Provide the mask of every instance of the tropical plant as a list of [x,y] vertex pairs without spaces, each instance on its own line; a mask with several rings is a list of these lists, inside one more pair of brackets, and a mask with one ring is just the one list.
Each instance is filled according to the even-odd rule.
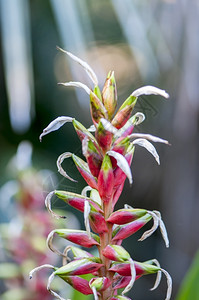
[[[168,141],[149,134],[133,133],[134,126],[140,124],[145,118],[144,114],[139,112],[131,116],[131,114],[139,96],[153,94],[169,98],[168,94],[161,89],[151,86],[142,87],[134,91],[124,102],[116,113],[117,97],[117,92],[114,72],[109,72],[102,91],[100,91],[96,74],[88,64],[70,53],[60,49],[83,67],[94,84],[93,91],[84,84],[79,82],[72,82],[60,83],[63,85],[83,88],[90,95],[90,107],[93,124],[88,130],[74,118],[65,116],[58,117],[45,128],[40,136],[40,140],[45,135],[59,128],[68,122],[72,123],[82,143],[82,152],[86,161],[70,152],[66,152],[59,156],[57,161],[58,171],[69,180],[76,181],[65,172],[62,166],[64,159],[71,158],[88,185],[83,190],[81,194],[58,190],[50,192],[46,198],[45,203],[48,210],[54,218],[64,218],[53,211],[51,205],[52,197],[57,197],[84,214],[85,230],[56,229],[50,232],[47,239],[48,247],[63,258],[63,266],[57,267],[48,264],[37,267],[30,272],[30,279],[37,270],[50,267],[53,271],[48,280],[47,289],[55,298],[63,300],[51,287],[52,281],[56,275],[61,278],[75,289],[86,295],[93,294],[95,299],[130,299],[124,295],[132,288],[135,281],[144,275],[156,273],[157,277],[152,290],[159,285],[162,273],[166,276],[168,285],[166,300],[170,299],[172,286],[172,281],[168,272],[161,268],[157,260],[153,259],[143,262],[135,261],[121,245],[123,240],[135,233],[152,219],[153,223],[152,228],[144,232],[140,239],[142,241],[149,237],[159,226],[167,248],[169,243],[165,226],[158,211],[150,211],[145,209],[133,208],[126,204],[124,208],[114,211],[115,206],[123,190],[126,177],[132,185],[131,164],[136,146],[145,147],[154,157],[158,164],[160,163],[158,153],[151,142],[157,142],[168,144]],[[93,255],[87,251],[75,246],[67,246],[63,252],[57,249],[54,244],[55,235],[86,248],[94,246],[98,249],[99,257]],[[68,256],[70,250],[74,259],[71,261]],[[84,274],[91,274],[91,279],[85,278]],[[120,296],[119,289],[123,289]]]

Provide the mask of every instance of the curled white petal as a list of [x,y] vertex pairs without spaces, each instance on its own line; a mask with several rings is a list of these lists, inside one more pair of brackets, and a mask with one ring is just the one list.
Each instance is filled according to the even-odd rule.
[[136,272],[134,262],[131,258],[129,261],[130,262],[131,278],[130,282],[129,283],[125,288],[122,293],[122,295],[123,295],[129,291],[132,287],[135,281],[136,277]]
[[169,94],[166,91],[153,86],[145,86],[135,90],[131,95],[135,97],[138,97],[142,95],[151,95],[151,94],[155,95],[159,95],[164,97],[165,98],[169,98]]
[[89,202],[86,200],[84,203],[84,222],[87,233],[89,237],[90,239],[91,237],[91,233],[89,220],[90,208]]
[[69,122],[71,122],[75,119],[70,117],[65,116],[61,116],[59,117],[58,117],[50,123],[49,124],[43,131],[41,135],[40,134],[39,138],[41,142],[43,136],[48,134],[49,133],[53,131],[55,131],[59,129],[61,127],[66,123]]
[[170,143],[168,141],[158,137],[154,136],[150,134],[132,133],[134,134],[132,134],[128,137],[131,139],[137,138],[141,138],[152,141],[153,142],[157,142],[161,143],[168,144]]
[[90,199],[94,201],[95,202],[100,206],[102,205],[102,203],[99,193],[96,189],[92,189],[90,195]]
[[134,124],[137,125],[138,125],[144,121],[145,119],[145,115],[143,113],[139,112],[137,112],[134,116],[136,120]]
[[139,240],[139,241],[143,241],[144,240],[150,236],[155,232],[159,225],[159,219],[155,212],[147,211],[147,213],[151,215],[153,219],[153,223],[154,221],[152,228],[144,232],[140,239]]
[[55,276],[54,273],[52,273],[49,278],[48,281],[47,285],[47,289],[51,294],[52,295],[57,299],[61,300],[65,300],[67,299],[63,298],[55,292],[52,290],[50,286]]
[[59,250],[54,247],[53,242],[52,242],[54,237],[55,231],[54,229],[53,231],[51,231],[48,235],[47,240],[46,238],[46,243],[49,249],[53,252],[59,255],[60,256],[65,257],[65,254],[61,253]]
[[140,138],[139,138],[135,140],[134,139],[133,144],[136,145],[136,144],[145,148],[153,155],[158,164],[160,164],[160,161],[159,156],[155,148],[148,140]]
[[86,136],[82,141],[82,152],[85,157],[87,157],[88,143],[88,139]]
[[95,132],[96,131],[96,127],[93,125],[91,125],[87,130],[90,132]]
[[68,257],[68,253],[71,249],[71,246],[70,245],[66,247],[63,252],[62,257],[63,255],[62,265],[66,265],[67,264],[67,260],[70,261],[72,260]]
[[82,66],[89,76],[92,81],[95,85],[98,85],[98,80],[96,75],[92,68],[84,61],[79,58],[73,54],[67,51],[66,51],[59,47],[56,48],[63,52],[69,56],[76,62]]
[[172,291],[172,279],[169,273],[165,270],[161,268],[161,270],[164,274],[166,276],[167,282],[167,292],[165,300],[170,300]]
[[127,204],[124,204],[124,208],[127,209],[133,209],[133,207]]
[[[156,289],[159,285],[161,280],[162,274],[161,270],[160,269],[157,273],[156,279],[153,287],[150,289],[151,291]],[[157,259],[154,259],[152,260],[155,265],[160,268],[160,265]]]
[[114,134],[116,134],[118,131],[109,121],[103,118],[100,119],[100,120],[102,124],[105,129],[106,130]]
[[90,88],[88,86],[80,82],[76,82],[70,81],[71,82],[59,83],[57,84],[63,85],[67,87],[74,87],[83,88],[89,96],[91,91]]
[[161,217],[161,215],[159,211],[154,211],[154,212],[158,217],[159,221],[159,225],[162,236],[164,240],[165,244],[168,249],[169,246],[169,241],[167,231],[164,223]]
[[66,152],[62,154],[58,157],[57,162],[58,172],[66,178],[74,182],[78,182],[77,181],[70,177],[63,169],[61,165],[64,160],[64,159],[68,158],[72,156],[72,153],[68,152]]
[[94,297],[94,300],[98,300],[98,297],[96,288],[94,286],[90,289],[92,289]]
[[82,196],[87,197],[87,192],[91,191],[92,189],[90,186],[86,186],[86,188],[85,186],[81,192],[81,195],[84,195]]
[[127,161],[124,156],[117,152],[111,150],[106,153],[110,156],[112,156],[116,159],[118,167],[122,169],[121,170],[125,173],[129,180],[129,181],[131,185],[133,181],[132,176],[131,170],[129,166]]
[[45,264],[43,265],[42,265],[38,267],[37,267],[30,271],[29,276],[30,279],[32,279],[34,273],[37,272],[42,269],[46,268],[50,268],[54,269],[54,266],[53,266],[49,264]]
[[65,216],[61,216],[57,214],[53,211],[52,212],[51,204],[51,200],[53,196],[55,193],[55,191],[53,191],[49,193],[46,197],[45,201],[45,205],[50,214],[54,217],[58,219],[63,218],[65,219],[66,218]]

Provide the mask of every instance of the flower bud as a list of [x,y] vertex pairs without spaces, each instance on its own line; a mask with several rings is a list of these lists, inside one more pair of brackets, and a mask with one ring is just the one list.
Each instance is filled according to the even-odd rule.
[[99,292],[106,290],[111,284],[111,282],[109,278],[105,277],[100,277],[96,278],[92,278],[89,283],[89,284],[92,290],[93,287]]
[[130,95],[125,101],[119,109],[112,121],[112,125],[119,129],[125,125],[125,124],[128,120],[129,119],[133,109],[137,101],[137,97]]
[[98,177],[102,162],[102,156],[97,148],[96,148],[94,143],[90,140],[87,143],[87,147],[85,156],[90,170],[93,176],[97,178]]
[[98,97],[101,102],[102,102],[102,97],[101,92],[99,86],[95,85],[94,90],[93,88],[93,93]]
[[95,189],[97,189],[97,183],[96,179],[91,173],[89,169],[88,165],[85,161],[73,154],[72,155],[73,161],[74,161],[77,168],[81,174],[83,178],[84,178],[88,185]]
[[77,209],[82,212],[84,212],[84,209],[85,201],[88,201],[90,205],[94,207],[97,211],[102,212],[102,211],[98,205],[98,204],[94,202],[94,201],[87,197],[77,194],[70,192],[63,191],[59,191],[55,190],[54,194],[60,199],[61,199],[71,206]]
[[[150,274],[157,273],[160,269],[161,268],[152,264],[144,263],[142,263],[134,261],[134,264],[136,272],[136,276],[140,276]],[[129,262],[117,263],[119,262],[114,262],[113,264],[112,262],[111,268],[108,270],[111,271],[116,272],[121,275],[124,276],[131,276],[130,262],[129,264]]]
[[[97,127],[96,133],[95,134],[97,141],[99,145],[103,151],[104,153],[108,150],[110,149],[112,141],[113,135],[112,131],[109,131],[107,127],[107,124],[103,124],[106,123],[102,121],[105,119],[101,119]],[[112,126],[111,123],[110,126]]]
[[89,215],[89,219],[91,227],[93,231],[99,234],[102,234],[109,231],[108,230],[107,224],[102,214],[94,210],[91,210]]
[[86,231],[81,230],[63,229],[57,229],[50,233],[52,234],[56,233],[61,237],[79,245],[83,247],[85,247],[89,248],[95,245],[99,245],[99,237],[96,235],[91,233],[91,238],[88,236]]
[[94,136],[78,121],[75,119],[74,118],[72,122],[75,129],[81,141],[83,141],[84,138],[88,138],[88,139],[93,141],[96,147],[97,147],[97,141],[96,141]]
[[[115,290],[119,289],[124,288],[129,284],[131,280],[131,276],[123,276],[116,274],[118,275],[114,276],[113,283],[113,289]],[[116,296],[117,298],[115,299],[121,299],[121,298],[122,297],[122,299],[129,299],[131,299],[123,296],[122,296]],[[137,280],[137,275],[136,278]],[[115,298],[110,298],[113,299]],[[117,297],[121,297],[119,298]]]
[[89,283],[86,279],[76,276],[65,276],[59,275],[60,279],[61,278],[74,288],[76,290],[80,292],[85,295],[93,294],[93,292],[90,287],[89,284]]
[[101,169],[99,173],[98,180],[98,188],[99,194],[103,202],[109,202],[112,196],[114,182],[114,178],[111,161],[110,157],[107,155],[105,155],[105,156],[102,163]]
[[100,119],[103,118],[108,119],[108,116],[107,111],[103,104],[97,96],[91,91],[90,96],[90,106],[92,119],[95,126],[99,123]]
[[86,251],[81,249],[81,248],[73,246],[70,246],[70,250],[71,250],[75,258],[87,258],[92,257],[94,256],[90,253]]
[[115,228],[112,234],[112,241],[121,240],[122,240],[128,237],[136,232],[141,228],[148,222],[152,219],[152,216],[147,213],[142,217],[134,221],[124,225],[120,225]]
[[116,261],[122,262],[127,261],[130,259],[130,255],[129,254],[122,246],[116,245],[108,245],[103,249],[102,253],[105,257],[111,260]]
[[[121,168],[117,167],[116,168],[114,171],[114,179],[115,177],[114,182],[115,186],[114,187],[120,186],[125,180],[127,176],[126,175],[122,170]],[[124,156],[130,168],[132,161],[133,157],[135,148],[132,144],[130,144],[126,151],[128,152]]]
[[103,103],[108,113],[109,120],[110,119],[111,119],[115,111],[117,103],[117,93],[116,84],[113,71],[110,71],[108,74],[104,87],[102,93],[102,97]]
[[107,220],[109,222],[115,224],[122,225],[133,221],[140,218],[140,217],[144,216],[147,212],[147,210],[143,209],[120,209],[120,210],[113,212]]
[[87,258],[77,259],[72,261],[63,266],[55,271],[54,274],[62,277],[63,279],[64,277],[65,276],[76,275],[80,275],[92,273],[97,271],[104,265],[98,262],[100,262],[100,259],[96,257],[89,257],[91,258]]

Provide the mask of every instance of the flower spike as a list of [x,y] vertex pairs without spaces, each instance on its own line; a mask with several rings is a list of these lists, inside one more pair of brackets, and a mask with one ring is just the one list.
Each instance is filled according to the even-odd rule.
[[[140,87],[132,93],[116,112],[117,100],[117,92],[116,83],[113,70],[109,72],[102,91],[98,85],[97,76],[88,64],[71,53],[58,48],[83,67],[94,84],[92,89],[83,83],[74,81],[59,83],[67,87],[71,86],[84,89],[90,99],[90,110],[93,123],[88,129],[75,119],[65,116],[59,117],[50,123],[44,130],[40,136],[40,141],[44,135],[59,128],[67,122],[71,122],[81,142],[81,148],[84,160],[73,153],[66,152],[59,156],[57,162],[58,172],[66,178],[75,182],[65,171],[62,166],[63,160],[70,157],[87,184],[80,194],[68,191],[56,190],[49,193],[45,200],[46,207],[54,218],[65,218],[64,216],[60,216],[52,210],[51,203],[54,195],[69,205],[83,213],[84,217],[85,230],[64,229],[55,229],[50,232],[47,238],[47,245],[50,250],[62,257],[62,266],[58,268],[50,265],[46,265],[36,268],[30,273],[30,277],[37,271],[46,267],[54,269],[48,280],[47,289],[56,299],[65,300],[50,288],[55,275],[59,277],[78,291],[86,295],[93,295],[95,300],[132,300],[124,295],[133,287],[135,281],[145,275],[156,274],[156,280],[151,290],[157,289],[163,273],[166,277],[168,286],[165,300],[169,300],[171,296],[172,280],[168,272],[161,268],[159,262],[154,259],[143,262],[134,261],[122,245],[123,241],[135,233],[152,220],[152,227],[144,232],[139,240],[142,241],[150,237],[159,226],[166,247],[170,246],[166,228],[158,211],[151,211],[141,208],[135,208],[126,204],[123,209],[113,210],[123,190],[126,177],[132,185],[133,181],[131,167],[137,145],[146,148],[154,157],[158,164],[160,164],[159,156],[153,144],[157,142],[169,145],[168,141],[153,135],[133,132],[134,128],[146,119],[142,112],[138,112],[131,116],[133,110],[139,97],[143,95],[158,95],[168,99],[169,95],[164,90],[151,86]],[[67,240],[64,251],[57,249],[56,242],[59,238]],[[82,247],[89,248],[96,246],[99,253],[98,257],[80,248]],[[68,245],[68,241],[77,244],[77,246]],[[84,278],[84,274],[90,274],[88,280]],[[120,289],[123,289],[120,296]]]

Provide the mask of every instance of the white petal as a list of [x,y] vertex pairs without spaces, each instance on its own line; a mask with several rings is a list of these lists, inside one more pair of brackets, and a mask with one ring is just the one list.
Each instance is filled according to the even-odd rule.
[[129,180],[129,181],[131,185],[133,181],[132,179],[132,175],[131,170],[129,166],[127,161],[124,156],[117,152],[113,151],[109,151],[106,153],[110,156],[112,156],[116,159],[118,167],[122,169],[121,170],[125,173]]
[[135,97],[139,97],[141,95],[152,95],[150,94],[158,95],[162,96],[166,98],[169,98],[169,94],[164,90],[162,90],[156,87],[152,86],[146,86],[142,87],[134,91],[131,95]]
[[85,186],[81,192],[81,196],[82,195],[85,197],[87,197],[87,192],[92,190],[93,189],[89,186],[86,186],[86,188]]
[[143,113],[139,112],[138,112],[133,116],[136,120],[137,121],[133,124],[138,125],[141,123],[145,120],[145,115]]
[[89,220],[90,208],[89,202],[86,200],[84,204],[84,222],[87,233],[89,237],[90,239],[91,237],[91,233]]
[[98,300],[99,299],[97,293],[97,291],[95,287],[92,287],[93,294],[94,296],[94,300]]
[[168,141],[163,139],[149,134],[134,133],[129,136],[130,139],[137,138],[141,138],[145,139],[150,140],[153,142],[157,142],[166,144],[170,144],[169,143]]
[[45,205],[50,214],[54,217],[58,219],[63,218],[63,219],[67,218],[65,216],[61,216],[52,211],[51,206],[51,200],[55,193],[55,191],[53,191],[49,193],[46,197],[45,201]]
[[72,178],[68,175],[67,174],[63,169],[61,165],[64,160],[64,159],[68,158],[72,156],[72,153],[68,152],[66,152],[62,154],[58,157],[57,162],[58,172],[66,178],[74,182],[78,182]]
[[129,283],[125,288],[122,293],[122,295],[123,295],[129,291],[132,287],[135,281],[136,277],[136,272],[134,263],[132,259],[129,260],[130,264],[131,274],[131,279]]
[[99,193],[96,189],[91,189],[90,198],[92,200],[98,204],[100,207],[102,204],[102,203]]
[[170,275],[166,270],[162,269],[160,270],[165,274],[167,281],[167,292],[165,300],[170,300],[172,291],[172,279]]
[[43,136],[46,135],[51,132],[57,130],[61,127],[67,122],[71,122],[75,119],[70,117],[64,116],[60,116],[62,117],[59,117],[52,121],[43,131],[39,138],[41,142]]
[[[161,280],[162,274],[161,270],[160,269],[157,273],[156,279],[153,287],[150,289],[151,291],[156,289],[159,285]],[[157,259],[153,259],[153,263],[158,267],[160,268],[160,265]]]
[[65,300],[67,299],[63,298],[57,294],[57,293],[52,290],[50,286],[55,276],[54,273],[52,273],[49,278],[48,281],[47,285],[47,289],[51,294],[52,295],[57,299],[61,300]]
[[93,125],[91,125],[87,130],[90,132],[95,132],[96,131],[96,127]]
[[50,268],[54,269],[54,266],[47,264],[43,264],[45,265],[42,265],[38,267],[37,267],[30,271],[29,276],[30,279],[32,279],[34,273],[41,270],[41,269],[46,268]]
[[62,49],[59,47],[56,48],[58,49],[66,54],[72,58],[73,60],[81,65],[87,73],[92,81],[95,85],[98,85],[98,81],[97,77],[95,73],[92,69],[87,63],[71,53]]
[[159,225],[159,219],[156,213],[155,212],[147,211],[149,215],[150,214],[153,218],[153,223],[154,221],[152,228],[144,232],[140,239],[139,240],[139,241],[143,241],[144,240],[150,236],[155,232]]
[[153,155],[158,164],[160,164],[160,161],[159,156],[155,148],[150,142],[145,139],[140,138],[135,140],[134,139],[133,144],[136,145],[136,144],[145,148]]
[[62,83],[58,83],[59,85],[63,85],[67,87],[74,87],[83,88],[89,96],[91,91],[90,88],[88,86],[80,82],[76,82],[70,81],[71,82]]
[[166,246],[168,249],[169,245],[169,241],[167,231],[164,223],[161,217],[161,213],[160,212],[155,210],[154,212],[157,216],[159,220],[159,224],[160,230]]
[[118,130],[107,120],[103,118],[101,118],[100,121],[105,129],[106,130],[114,134],[116,134]]
[[60,256],[65,257],[65,255],[61,253],[58,249],[55,248],[52,241],[53,241],[55,230],[54,230],[52,231],[48,234],[48,236],[46,242],[47,245],[50,250],[55,253],[59,255]]

